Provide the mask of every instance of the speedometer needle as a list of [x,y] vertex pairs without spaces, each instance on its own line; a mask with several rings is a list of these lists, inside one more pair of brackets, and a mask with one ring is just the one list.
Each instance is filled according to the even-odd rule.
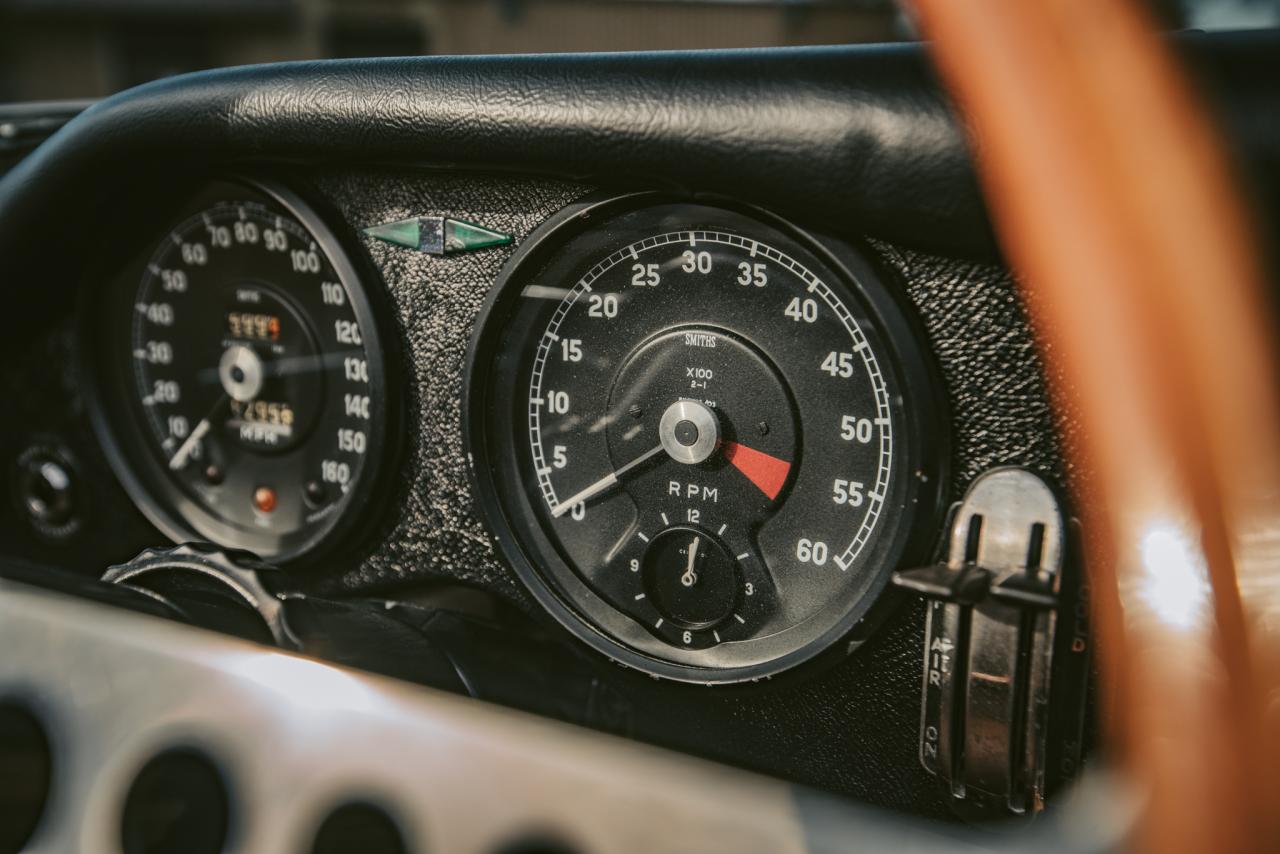
[[558,503],[551,511],[552,518],[560,518],[571,510],[573,506],[586,501],[611,488],[619,482],[620,477],[663,451],[663,445],[659,444],[631,461],[565,500]]
[[190,455],[203,437],[211,428],[210,418],[206,417],[193,429],[188,437],[174,454],[169,463],[169,468],[174,471],[182,469],[186,464]]

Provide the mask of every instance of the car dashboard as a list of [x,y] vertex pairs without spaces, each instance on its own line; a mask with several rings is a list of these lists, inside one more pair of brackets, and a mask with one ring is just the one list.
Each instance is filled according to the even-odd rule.
[[[630,741],[746,770],[803,790],[803,837],[837,798],[888,808],[928,825],[1026,821],[1091,769],[1097,748],[1092,641],[1069,454],[1074,419],[1056,405],[1022,292],[992,238],[961,126],[918,46],[557,57],[457,58],[296,63],[201,73],[150,84],[89,107],[0,178],[0,272],[9,300],[0,442],[13,493],[0,509],[10,633],[45,606],[68,633],[6,678],[59,668],[92,685],[94,631],[134,640],[151,662],[127,672],[99,664],[133,700],[134,724],[162,728],[130,761],[167,745],[199,745],[239,787],[245,817],[269,776],[284,786],[307,774],[333,782],[314,803],[362,791],[437,850],[488,850],[489,840],[447,836],[468,810],[412,769],[439,762],[465,786],[484,788],[486,771],[449,758],[449,742],[508,724],[449,696],[436,729],[397,748],[369,730],[412,718],[406,680],[516,710],[542,752],[521,754],[532,777],[575,766],[577,728],[618,735],[616,768],[631,769]],[[1224,118],[1266,201],[1275,185],[1276,128],[1258,117],[1275,48],[1268,38],[1190,36],[1177,43],[1224,93]],[[201,658],[174,621],[396,680],[358,686],[328,668],[295,685],[259,661],[234,677],[291,689],[278,706],[229,705],[225,719],[186,718],[156,697],[185,694],[214,705],[237,640]],[[266,766],[298,745],[247,744],[246,732],[283,733],[307,714],[308,690],[341,705],[351,742],[329,730],[328,762],[297,760],[294,778]],[[674,766],[665,797],[740,782],[695,762]],[[533,811],[510,822],[593,846],[566,815]],[[65,597],[67,593],[150,615],[138,630]],[[245,818],[240,831],[266,849],[285,845],[291,831]],[[38,687],[36,705],[69,720],[72,694]],[[745,834],[736,850],[782,850],[795,841]],[[779,807],[768,787],[753,791],[763,814]],[[63,598],[13,605],[52,585]],[[102,754],[113,780],[129,772]],[[94,744],[130,740],[115,728]]]

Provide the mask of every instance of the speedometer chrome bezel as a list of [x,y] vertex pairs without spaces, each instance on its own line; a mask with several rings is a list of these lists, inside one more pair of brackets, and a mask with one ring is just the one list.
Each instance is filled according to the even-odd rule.
[[[464,380],[463,426],[476,502],[502,556],[518,573],[536,599],[562,625],[588,645],[618,663],[656,677],[702,684],[729,684],[769,677],[818,658],[834,658],[858,645],[836,641],[864,637],[896,600],[886,582],[900,562],[923,562],[932,554],[943,509],[949,461],[945,399],[921,329],[914,320],[905,296],[884,283],[893,276],[870,260],[873,256],[832,238],[815,236],[770,213],[718,196],[646,192],[619,196],[595,196],[571,206],[536,230],[509,260],[483,308],[469,349]],[[778,655],[746,664],[715,666],[697,651],[634,643],[608,613],[626,620],[584,584],[574,585],[563,556],[543,531],[524,491],[504,487],[502,471],[520,463],[518,451],[500,448],[492,422],[495,353],[504,324],[514,313],[518,291],[570,241],[623,215],[668,203],[707,206],[750,218],[784,235],[814,257],[862,307],[872,313],[883,338],[901,411],[910,414],[900,426],[905,489],[902,508],[911,518],[887,532],[881,546],[887,562],[861,597],[827,630],[797,648],[780,650]],[[522,398],[523,388],[498,390]]]
[[[341,237],[333,225],[342,220],[317,194],[294,188],[305,182],[268,180],[244,174],[217,176],[157,198],[126,200],[126,209],[147,225],[146,238],[113,236],[118,243],[84,290],[81,311],[81,374],[85,377],[89,415],[108,462],[132,501],[162,534],[175,542],[202,540],[249,551],[283,565],[295,565],[322,550],[329,555],[359,547],[391,493],[388,482],[403,449],[401,361],[390,317],[390,299],[350,233]],[[270,533],[259,534],[225,522],[195,500],[170,479],[149,445],[148,426],[122,396],[131,392],[125,374],[112,357],[111,347],[118,344],[119,330],[101,328],[116,290],[138,287],[135,280],[160,235],[184,216],[229,200],[256,200],[279,207],[315,239],[345,290],[352,312],[360,327],[369,370],[370,406],[368,453],[363,472],[328,514],[286,541]]]

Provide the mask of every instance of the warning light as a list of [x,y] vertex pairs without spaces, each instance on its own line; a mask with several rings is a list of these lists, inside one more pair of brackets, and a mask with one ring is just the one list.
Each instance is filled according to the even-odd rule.
[[269,513],[273,511],[277,504],[277,495],[274,489],[265,486],[256,488],[253,494],[253,503],[256,509],[264,513]]

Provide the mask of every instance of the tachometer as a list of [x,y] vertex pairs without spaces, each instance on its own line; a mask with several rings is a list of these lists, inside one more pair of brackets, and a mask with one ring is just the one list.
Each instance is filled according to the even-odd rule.
[[820,653],[866,615],[909,547],[928,547],[922,526],[934,521],[945,454],[933,434],[940,408],[915,331],[876,270],[849,247],[826,246],[763,214],[693,204],[620,202],[588,208],[529,247],[516,259],[474,345],[468,415],[477,482],[501,546],[542,602],[578,635],[615,659],[659,676],[723,683],[769,675]]
[[368,298],[333,235],[299,199],[282,192],[230,184],[205,193],[121,277],[100,321],[110,325],[101,354],[116,394],[102,397],[109,435],[120,451],[122,474],[142,507],[175,539],[198,537],[278,559],[293,558],[331,534],[372,486],[387,436],[387,393],[381,341]]

